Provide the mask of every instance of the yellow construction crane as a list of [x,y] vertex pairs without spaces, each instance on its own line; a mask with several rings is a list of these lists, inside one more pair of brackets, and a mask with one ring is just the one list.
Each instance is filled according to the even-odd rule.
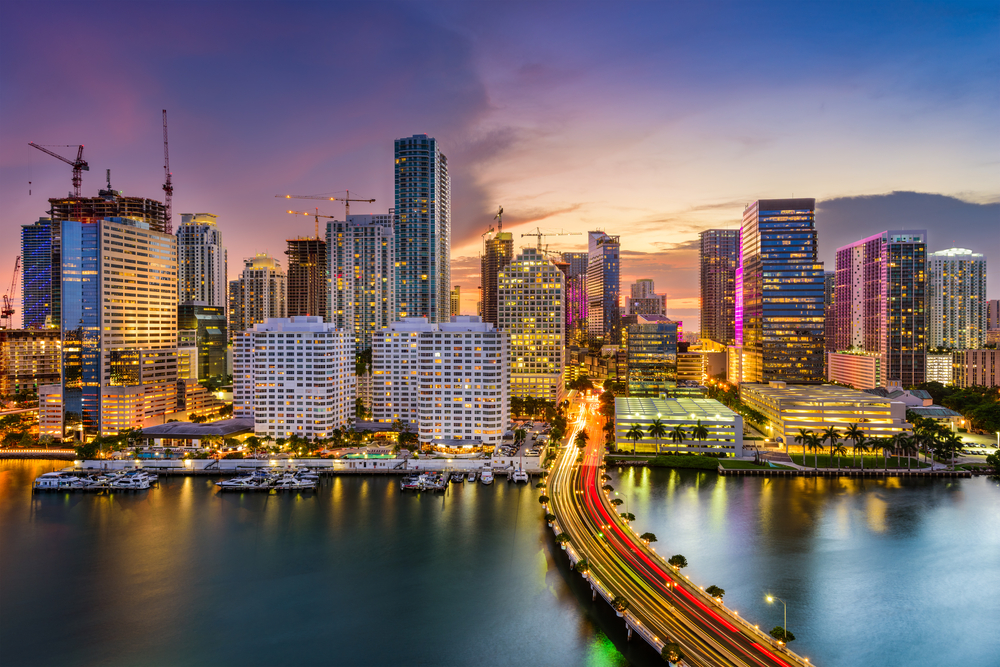
[[537,249],[541,252],[548,253],[548,243],[543,250],[542,246],[542,238],[552,236],[582,235],[582,233],[575,233],[565,232],[561,230],[557,232],[542,232],[541,228],[536,228],[536,232],[532,233],[522,233],[521,238],[529,236],[537,237]]
[[303,212],[288,210],[287,213],[292,214],[312,216],[315,218],[315,229],[316,239],[320,240],[319,231],[319,218],[331,219],[335,219],[335,216],[323,215],[318,213],[318,208],[316,208],[316,213]]
[[275,197],[290,199],[292,198],[301,199],[308,199],[330,201],[337,201],[344,202],[345,206],[345,222],[350,213],[349,207],[351,202],[375,203],[376,199],[354,199],[350,197],[350,192],[346,190],[346,197],[331,197],[323,195],[275,195]]

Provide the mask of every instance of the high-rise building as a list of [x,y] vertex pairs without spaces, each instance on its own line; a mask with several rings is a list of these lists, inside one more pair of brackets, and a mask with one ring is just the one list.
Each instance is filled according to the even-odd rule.
[[662,395],[673,396],[676,388],[678,367],[677,334],[677,324],[661,315],[648,315],[636,314],[628,317],[623,332],[624,343],[628,357],[628,395],[635,397],[658,397]]
[[253,417],[255,435],[272,439],[297,435],[307,439],[326,438],[337,428],[344,426],[353,418],[355,393],[355,358],[351,332],[336,327],[318,315],[287,318],[270,318],[237,335],[234,347],[234,414],[238,417]]
[[602,340],[605,344],[618,345],[621,340],[621,316],[619,307],[620,295],[620,266],[619,262],[620,250],[620,241],[618,236],[610,236],[600,231],[591,231],[588,235],[588,278],[587,282],[588,302],[588,335],[593,340]]
[[943,347],[958,350],[983,348],[988,327],[986,292],[986,260],[983,255],[964,248],[952,248],[931,253],[927,257],[928,283],[927,287],[928,343],[931,348]]
[[987,330],[1000,330],[1000,300],[989,300],[987,303],[986,313],[987,321]]
[[653,279],[640,279],[631,286],[631,296],[627,298],[626,315],[667,315],[667,295],[656,295]]
[[259,253],[255,257],[244,259],[244,269],[233,294],[231,287],[231,295],[236,312],[235,317],[231,316],[233,338],[239,332],[272,318],[284,318],[287,312],[286,299],[286,275],[277,261],[265,253]]
[[737,292],[742,291],[742,311],[737,313],[742,335],[736,335],[737,343],[743,346],[743,380],[749,382],[786,381],[796,383],[823,383],[824,325],[824,275],[822,263],[818,261],[814,221],[815,199],[757,200],[745,209],[740,235],[741,251],[740,272],[737,277]]
[[451,185],[446,156],[441,152],[437,140],[421,134],[395,140],[395,212],[397,217],[395,234],[397,271],[396,291],[399,317],[428,317],[431,322],[447,322],[449,318],[451,275],[450,255],[451,249]]
[[61,345],[59,329],[0,329],[0,396],[11,396],[19,394],[37,394],[39,386],[58,383],[60,379]]
[[22,281],[22,325],[24,329],[39,329],[59,326],[59,297],[61,286],[60,273],[59,224],[44,216],[34,223],[22,226],[21,237]]
[[201,381],[224,381],[226,377],[226,354],[228,341],[226,312],[224,306],[212,306],[197,302],[179,304],[178,310],[178,326],[180,330],[194,331],[194,344],[197,350],[196,363],[189,378]]
[[64,434],[85,437],[115,434],[126,428],[138,428],[176,410],[177,290],[176,237],[152,230],[146,221],[118,217],[86,222],[62,220],[61,228],[62,284],[62,385],[45,392],[51,399],[60,394]]
[[1000,386],[1000,349],[976,349],[971,350],[956,351],[952,353],[953,367],[953,383],[961,388],[976,387],[993,387]]
[[565,330],[566,342],[581,345],[586,345],[588,337],[588,302],[587,287],[588,265],[588,254],[584,252],[563,252],[562,261],[568,265],[565,269]]
[[461,287],[456,285],[451,291],[450,296],[450,313],[451,317],[460,315],[461,305]]
[[513,235],[508,232],[497,231],[494,235],[487,234],[484,238],[484,245],[481,261],[482,316],[484,321],[493,324],[495,328],[498,324],[498,276],[510,263],[514,257],[513,240]]
[[330,269],[331,293],[328,319],[339,327],[353,331],[357,352],[371,348],[373,334],[396,319],[394,211],[387,214],[350,215],[347,222],[331,221],[327,226],[327,244],[330,250]]
[[419,340],[421,333],[432,332],[434,325],[428,323],[427,318],[404,318],[390,323],[386,327],[374,333],[372,347],[372,412],[374,421],[388,425],[400,421],[412,434],[417,431],[419,420],[419,406],[420,380],[418,364],[419,354]]
[[224,313],[227,306],[227,252],[223,245],[221,231],[217,228],[216,215],[209,213],[181,214],[181,224],[176,231],[178,258],[178,279],[179,303],[198,302],[208,306],[221,307]]
[[330,293],[328,247],[326,241],[317,237],[300,237],[287,240],[287,248],[288,264],[286,302],[289,317],[307,317],[312,316],[326,318],[328,311],[328,297]]
[[228,334],[231,343],[234,333],[242,330],[242,315],[243,311],[242,302],[242,279],[230,280],[228,286]]
[[824,324],[825,350],[827,354],[837,351],[836,344],[836,311],[835,307],[836,299],[836,271],[824,271],[824,308],[825,320]]
[[888,230],[837,249],[835,309],[835,351],[854,351],[878,354],[880,358],[880,375],[884,384],[899,383],[906,387],[925,382],[927,333],[926,304],[926,230]]
[[739,230],[712,229],[700,232],[699,239],[701,337],[723,345],[731,345],[736,341],[734,328],[736,298],[735,291],[735,278],[739,255]]
[[534,248],[524,248],[499,275],[499,327],[510,334],[510,388],[512,396],[528,397],[532,396],[557,403],[562,400],[564,389],[564,337],[563,272],[540,251]]
[[123,191],[114,190],[109,187],[99,191],[98,197],[49,198],[50,214],[54,223],[71,219],[81,221],[94,221],[117,217],[139,221],[147,225],[151,231],[162,232],[166,229],[166,209],[164,204],[157,200],[140,197],[124,196]]

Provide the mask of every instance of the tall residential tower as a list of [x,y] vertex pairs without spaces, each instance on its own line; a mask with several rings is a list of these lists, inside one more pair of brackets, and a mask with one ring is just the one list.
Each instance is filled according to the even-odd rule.
[[621,341],[621,312],[619,307],[620,295],[620,237],[611,236],[601,231],[590,231],[588,237],[588,278],[587,282],[588,300],[588,332],[591,340],[601,340],[604,344],[618,345]]
[[928,272],[927,307],[929,319],[928,343],[931,348],[944,347],[959,350],[982,348],[985,343],[988,326],[986,291],[986,260],[983,255],[964,248],[953,248],[928,254]]
[[723,345],[733,345],[735,341],[735,278],[739,255],[739,230],[712,229],[700,232],[700,286],[701,338],[710,340]]
[[180,303],[200,302],[207,306],[227,308],[227,252],[223,245],[221,230],[217,228],[216,215],[209,213],[181,214],[181,224],[176,231],[178,258],[178,297]]

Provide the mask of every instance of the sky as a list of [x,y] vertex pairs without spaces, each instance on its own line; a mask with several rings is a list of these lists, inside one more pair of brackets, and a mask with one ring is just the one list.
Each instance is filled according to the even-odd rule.
[[[463,287],[463,312],[474,314],[481,238],[499,205],[518,245],[535,243],[519,235],[537,228],[571,234],[548,238],[549,250],[585,250],[588,229],[621,235],[623,295],[637,278],[652,278],[669,299],[668,314],[698,330],[697,236],[705,228],[737,228],[745,205],[759,198],[816,197],[820,255],[830,269],[836,248],[888,228],[928,229],[930,251],[963,245],[988,256],[988,298],[1000,296],[1000,2],[951,2],[359,2],[3,2],[0,7],[0,290],[6,292],[19,246],[19,227],[44,215],[49,196],[65,196],[70,186],[70,167],[28,146],[29,141],[47,145],[85,145],[84,194],[95,195],[110,167],[113,187],[129,195],[161,198],[163,177],[161,109],[168,109],[175,229],[181,212],[215,212],[228,249],[230,278],[238,276],[243,258],[265,251],[283,258],[285,238],[312,233],[312,219],[287,215],[288,203],[275,194],[351,193],[377,202],[353,207],[352,213],[384,212],[393,206],[393,140],[420,132],[439,138],[452,174],[453,283]],[[296,211],[321,203],[321,213],[343,217],[340,203],[298,201]]]

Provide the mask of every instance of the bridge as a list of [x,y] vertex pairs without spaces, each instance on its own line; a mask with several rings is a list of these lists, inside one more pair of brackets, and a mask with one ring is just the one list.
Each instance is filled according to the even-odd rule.
[[623,520],[601,487],[603,449],[595,406],[590,404],[573,427],[566,441],[572,443],[577,432],[591,421],[591,439],[583,450],[571,444],[563,448],[549,477],[547,491],[551,513],[555,515],[553,530],[570,538],[565,547],[572,563],[586,558],[588,569],[584,575],[590,582],[595,600],[598,594],[610,602],[620,595],[628,602],[626,609],[617,612],[627,625],[629,638],[636,632],[659,653],[667,641],[680,644],[687,665],[724,666],[807,667],[810,663],[709,595],[670,565]]

